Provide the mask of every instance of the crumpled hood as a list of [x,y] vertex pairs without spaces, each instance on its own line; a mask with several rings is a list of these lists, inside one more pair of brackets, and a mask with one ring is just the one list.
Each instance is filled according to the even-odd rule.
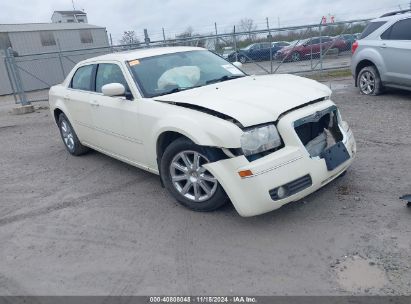
[[216,111],[231,117],[238,121],[245,127],[276,121],[281,114],[289,110],[307,103],[311,101],[331,95],[331,91],[328,87],[313,80],[297,76],[284,74],[278,75],[249,76],[179,92],[154,98],[155,100],[160,101],[194,105]]

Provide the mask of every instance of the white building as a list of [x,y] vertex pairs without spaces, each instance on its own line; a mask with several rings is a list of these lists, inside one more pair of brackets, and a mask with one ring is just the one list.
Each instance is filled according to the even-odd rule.
[[16,61],[20,69],[24,89],[29,91],[46,88],[46,87],[63,81],[63,76],[67,74],[76,63],[84,59],[96,56],[110,52],[110,48],[106,30],[105,28],[84,23],[35,23],[33,24],[0,24],[0,95],[10,94],[12,92],[5,65],[4,57],[8,48],[12,48],[16,57]]
[[85,12],[77,10],[73,10],[71,11],[54,11],[54,12],[51,19],[53,23],[88,23],[87,16]]

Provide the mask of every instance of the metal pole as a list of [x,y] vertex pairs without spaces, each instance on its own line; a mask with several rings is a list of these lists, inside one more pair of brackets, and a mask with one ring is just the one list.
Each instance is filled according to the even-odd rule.
[[313,71],[313,53],[312,38],[312,30],[310,27],[310,57],[311,71]]
[[14,55],[13,50],[10,46],[7,50],[7,54],[10,60],[11,65],[10,63],[11,72],[15,81],[15,85],[19,96],[20,102],[22,106],[29,105],[30,105],[30,101],[28,101],[25,93],[24,90],[21,77],[19,71],[19,66],[18,68]]
[[234,25],[233,36],[234,47],[235,53],[235,61],[238,61],[237,43],[236,40],[236,28]]
[[270,46],[270,74],[274,73],[273,72],[273,56],[272,47],[273,49],[272,40],[272,36],[270,30],[268,17],[266,17],[266,21],[267,25],[268,35]]
[[113,41],[111,33],[109,34],[110,44],[110,52],[113,53],[114,51],[113,45]]
[[219,40],[218,39],[217,23],[215,21],[214,26],[215,24],[215,31],[216,39],[215,44],[216,42],[215,49],[217,52],[218,47]]
[[147,29],[144,29],[144,33],[145,41],[146,46],[149,47],[150,42],[150,38],[149,38]]
[[322,21],[319,26],[320,43],[320,69],[322,75],[323,66],[323,62],[322,49]]
[[163,26],[162,30],[163,40],[165,44],[166,42],[166,40],[164,27]]
[[15,103],[17,104],[18,102],[16,94],[16,91],[14,86],[13,79],[10,72],[10,69],[9,64],[10,66],[9,60],[7,56],[7,51],[6,53],[6,57],[4,57],[4,62],[7,74],[10,84],[11,90],[12,88],[12,93]]
[[65,74],[63,62],[62,60],[61,47],[60,43],[58,38],[57,37],[57,42],[59,53],[58,51],[58,56],[59,60],[62,73],[63,77],[63,81],[65,78]]

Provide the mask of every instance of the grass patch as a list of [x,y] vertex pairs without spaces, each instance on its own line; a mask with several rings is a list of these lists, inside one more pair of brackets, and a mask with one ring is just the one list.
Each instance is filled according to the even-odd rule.
[[328,79],[333,78],[341,78],[350,77],[352,76],[351,71],[350,69],[339,69],[337,70],[333,70],[320,72],[320,71],[304,75],[306,77],[315,80],[319,81]]

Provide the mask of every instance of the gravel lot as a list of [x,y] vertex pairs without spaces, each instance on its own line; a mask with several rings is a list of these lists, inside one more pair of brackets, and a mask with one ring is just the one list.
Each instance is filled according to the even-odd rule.
[[171,294],[175,295],[208,294],[290,295],[411,294],[411,209],[398,199],[400,195],[411,192],[411,138],[410,133],[411,93],[394,90],[378,97],[361,97],[349,79],[327,81],[334,90],[333,98],[352,127],[358,143],[358,157],[346,175],[301,201],[287,205],[276,211],[254,218],[240,218],[231,205],[212,213],[195,213],[180,207],[161,186],[158,177],[125,164],[96,152],[80,157],[72,157],[65,150],[56,127],[44,103],[36,103],[40,108],[34,113],[16,117],[8,113],[12,105],[11,99],[2,97],[0,101],[0,295],[146,295]]

